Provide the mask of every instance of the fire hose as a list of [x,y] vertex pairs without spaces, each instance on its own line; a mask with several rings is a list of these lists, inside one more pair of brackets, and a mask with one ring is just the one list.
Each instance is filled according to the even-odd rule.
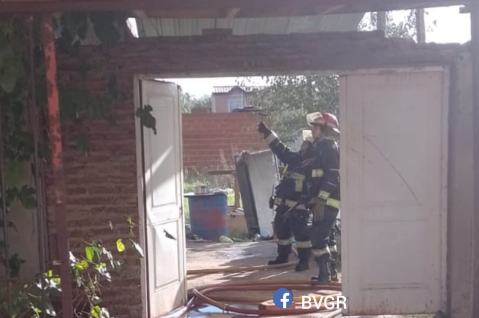
[[[318,290],[341,291],[341,284],[333,284],[317,286],[313,285],[309,281],[305,282],[284,282],[278,281],[276,282],[262,282],[259,286],[258,283],[235,284],[208,286],[192,290],[193,295],[203,302],[221,309],[227,312],[231,312],[241,314],[268,316],[283,315],[296,315],[331,311],[330,307],[334,307],[333,301],[335,301],[337,295],[330,295],[333,300],[329,301],[325,300],[318,309],[314,306],[309,309],[290,309],[272,308],[266,309],[262,308],[256,309],[246,309],[223,303],[206,295],[216,292],[237,291],[273,291],[283,287],[292,290]],[[229,299],[234,301],[234,296]],[[256,300],[263,300],[263,298],[259,298]]]
[[[320,291],[341,291],[341,283],[333,283],[326,285],[314,285],[309,281],[285,280],[279,280],[277,281],[261,282],[259,285],[257,282],[227,283],[201,286],[190,290],[190,298],[186,306],[182,310],[164,317],[173,318],[182,317],[187,312],[193,309],[203,303],[219,308],[227,312],[241,314],[266,316],[285,315],[297,315],[324,312],[331,313],[324,318],[330,318],[335,317],[341,314],[341,310],[332,311],[330,308],[335,308],[333,303],[341,293],[332,294],[324,293]],[[319,308],[313,306],[309,309],[301,309],[297,308],[291,309],[269,308],[249,309],[241,308],[221,302],[221,301],[258,303],[268,300],[263,296],[232,296],[224,295],[225,292],[252,291],[273,291],[281,288],[286,288],[292,290],[312,290],[316,291],[313,297],[322,296],[330,296],[331,300],[325,299]],[[213,296],[209,295],[218,292],[222,292],[222,296]],[[294,297],[294,301],[300,301],[299,297]]]

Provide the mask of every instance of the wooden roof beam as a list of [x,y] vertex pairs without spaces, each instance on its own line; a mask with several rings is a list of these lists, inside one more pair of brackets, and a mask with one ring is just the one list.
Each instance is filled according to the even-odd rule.
[[199,17],[219,18],[225,16],[225,12],[230,13],[236,12],[235,17],[263,17],[306,16],[318,14],[347,13],[389,11],[419,8],[425,8],[469,4],[472,0],[86,0],[54,1],[50,0],[40,1],[27,0],[23,1],[0,1],[0,14],[26,13],[31,14],[38,13],[108,11],[129,11],[142,10],[148,12],[154,12],[154,16],[166,18]]

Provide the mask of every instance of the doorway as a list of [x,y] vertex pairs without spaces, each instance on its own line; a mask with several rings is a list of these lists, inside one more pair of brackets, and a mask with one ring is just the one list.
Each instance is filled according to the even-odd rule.
[[[347,315],[361,315],[430,313],[447,310],[446,268],[447,188],[447,130],[448,72],[443,69],[406,70],[354,72],[341,76],[339,94],[341,137],[342,212],[343,236],[342,245],[343,293],[348,299]],[[138,182],[149,169],[155,169],[157,160],[163,164],[169,160],[168,175],[160,176],[155,189],[166,189],[175,203],[171,205],[177,213],[167,209],[157,212],[168,217],[157,219],[164,227],[149,229],[148,212],[143,214],[146,237],[144,241],[147,253],[144,294],[153,304],[148,306],[152,317],[178,307],[186,302],[187,279],[186,272],[187,264],[183,206],[181,197],[183,189],[182,152],[179,94],[176,84],[139,79],[139,105],[151,105],[157,121],[158,133],[148,127],[148,137],[138,129],[143,141],[139,154],[148,154],[144,144],[149,137],[158,142],[157,158],[145,156]],[[165,104],[175,111],[160,112],[154,108],[163,109]],[[154,193],[141,192],[142,197],[154,197]],[[157,259],[166,259],[165,265],[157,266]],[[148,231],[167,243],[157,242]],[[167,132],[161,137],[163,129],[174,130],[176,134]],[[144,183],[141,188],[148,189],[148,185]],[[173,144],[166,142],[166,135]],[[274,244],[267,248],[274,251]],[[167,234],[178,239],[173,241]],[[215,251],[217,246],[209,246]]]

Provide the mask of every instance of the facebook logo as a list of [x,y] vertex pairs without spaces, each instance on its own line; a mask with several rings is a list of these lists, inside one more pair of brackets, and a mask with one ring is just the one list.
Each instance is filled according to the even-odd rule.
[[285,288],[281,288],[277,290],[276,290],[273,296],[273,301],[275,305],[279,308],[288,308],[293,302],[293,296],[292,292]]

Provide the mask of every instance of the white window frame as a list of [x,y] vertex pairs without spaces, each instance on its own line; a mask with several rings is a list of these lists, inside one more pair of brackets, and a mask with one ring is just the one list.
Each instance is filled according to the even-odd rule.
[[[235,109],[239,108],[243,108],[244,106],[244,99],[240,97],[236,97],[234,98],[229,98],[228,101],[228,111],[231,112]],[[239,107],[236,106],[236,104],[239,104]],[[232,108],[232,104],[234,104],[234,105]]]

